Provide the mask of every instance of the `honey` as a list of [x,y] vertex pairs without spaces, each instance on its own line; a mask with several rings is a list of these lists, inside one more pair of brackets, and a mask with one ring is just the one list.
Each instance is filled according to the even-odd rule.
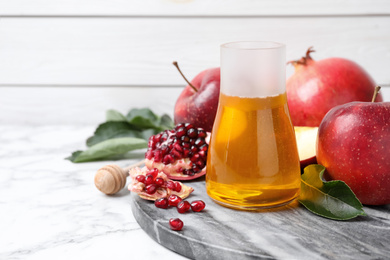
[[243,209],[252,209],[273,207],[286,204],[298,196],[300,189],[300,166],[294,131],[288,110],[286,93],[267,97],[246,97],[232,96],[220,93],[219,106],[212,132],[207,161],[206,186],[208,195],[217,202],[228,207]]

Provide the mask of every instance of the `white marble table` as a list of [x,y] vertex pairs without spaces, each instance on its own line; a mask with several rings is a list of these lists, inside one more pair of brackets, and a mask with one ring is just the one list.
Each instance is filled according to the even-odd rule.
[[[93,181],[96,171],[105,164],[114,163],[124,167],[138,161],[143,155],[142,151],[138,152],[133,159],[110,162],[99,162],[75,164],[63,159],[76,149],[83,149],[86,138],[93,133],[95,126],[53,126],[1,125],[0,130],[0,259],[127,259],[187,259],[162,246],[149,237],[136,221],[132,213],[130,192],[125,189],[113,196],[107,196],[99,192],[95,187]],[[388,217],[380,217],[386,213],[371,214],[375,209],[370,210],[371,217],[381,220],[381,228],[388,230]],[[358,251],[377,250],[368,244],[355,249]],[[298,259],[285,255],[279,259]],[[365,259],[372,259],[369,254],[364,254]],[[320,217],[312,217],[321,224]],[[326,221],[331,226],[333,221]],[[377,241],[384,244],[388,241]]]
[[[134,218],[131,210],[129,193],[126,189],[116,196],[107,196],[101,193],[94,187],[93,180],[96,170],[107,162],[100,162],[75,164],[63,159],[73,151],[84,148],[84,140],[93,133],[95,126],[86,127],[66,126],[2,126],[0,128],[0,259],[140,259],[162,259],[185,259],[185,258],[163,247],[150,238],[140,227]],[[136,160],[125,160],[116,162],[120,167],[130,164]]]

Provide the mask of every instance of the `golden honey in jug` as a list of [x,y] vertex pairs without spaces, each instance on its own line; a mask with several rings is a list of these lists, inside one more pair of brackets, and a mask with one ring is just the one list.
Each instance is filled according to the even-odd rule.
[[[294,130],[289,113],[286,94],[283,86],[275,89],[271,88],[266,93],[275,95],[262,96],[263,90],[255,90],[245,91],[245,86],[238,86],[234,89],[224,88],[223,83],[224,68],[221,64],[221,91],[218,110],[213,129],[209,146],[206,175],[206,187],[208,195],[217,202],[228,207],[244,209],[252,209],[273,207],[283,205],[293,200],[299,195],[300,187],[300,166]],[[242,92],[250,97],[229,94],[240,94]],[[266,83],[273,83],[271,80]]]

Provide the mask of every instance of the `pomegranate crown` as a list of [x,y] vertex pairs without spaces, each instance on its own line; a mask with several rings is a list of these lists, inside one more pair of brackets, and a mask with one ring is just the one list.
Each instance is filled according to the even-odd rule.
[[302,59],[287,62],[287,64],[292,64],[295,68],[298,65],[304,65],[304,66],[308,64],[308,62],[313,60],[311,56],[310,57],[310,53],[315,52],[315,51],[312,46],[311,47],[310,46],[306,52],[306,55],[301,58]]

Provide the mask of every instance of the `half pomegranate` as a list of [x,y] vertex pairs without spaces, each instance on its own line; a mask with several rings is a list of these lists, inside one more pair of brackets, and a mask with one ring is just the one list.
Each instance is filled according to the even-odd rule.
[[204,175],[206,172],[205,168],[207,156],[210,133],[200,128],[196,128],[190,124],[177,124],[173,130],[166,130],[149,138],[148,149],[145,155],[145,164],[149,170],[156,168],[160,171],[164,172],[170,179],[177,180],[189,180],[197,178]]
[[161,198],[166,198],[172,195],[176,195],[183,199],[189,196],[189,194],[193,192],[194,189],[181,183],[177,181],[170,180],[165,173],[162,172],[155,168],[150,170],[146,167],[141,168],[137,167],[130,169],[129,174],[132,180],[130,185],[128,187],[129,190],[138,194],[141,198],[154,201]]

